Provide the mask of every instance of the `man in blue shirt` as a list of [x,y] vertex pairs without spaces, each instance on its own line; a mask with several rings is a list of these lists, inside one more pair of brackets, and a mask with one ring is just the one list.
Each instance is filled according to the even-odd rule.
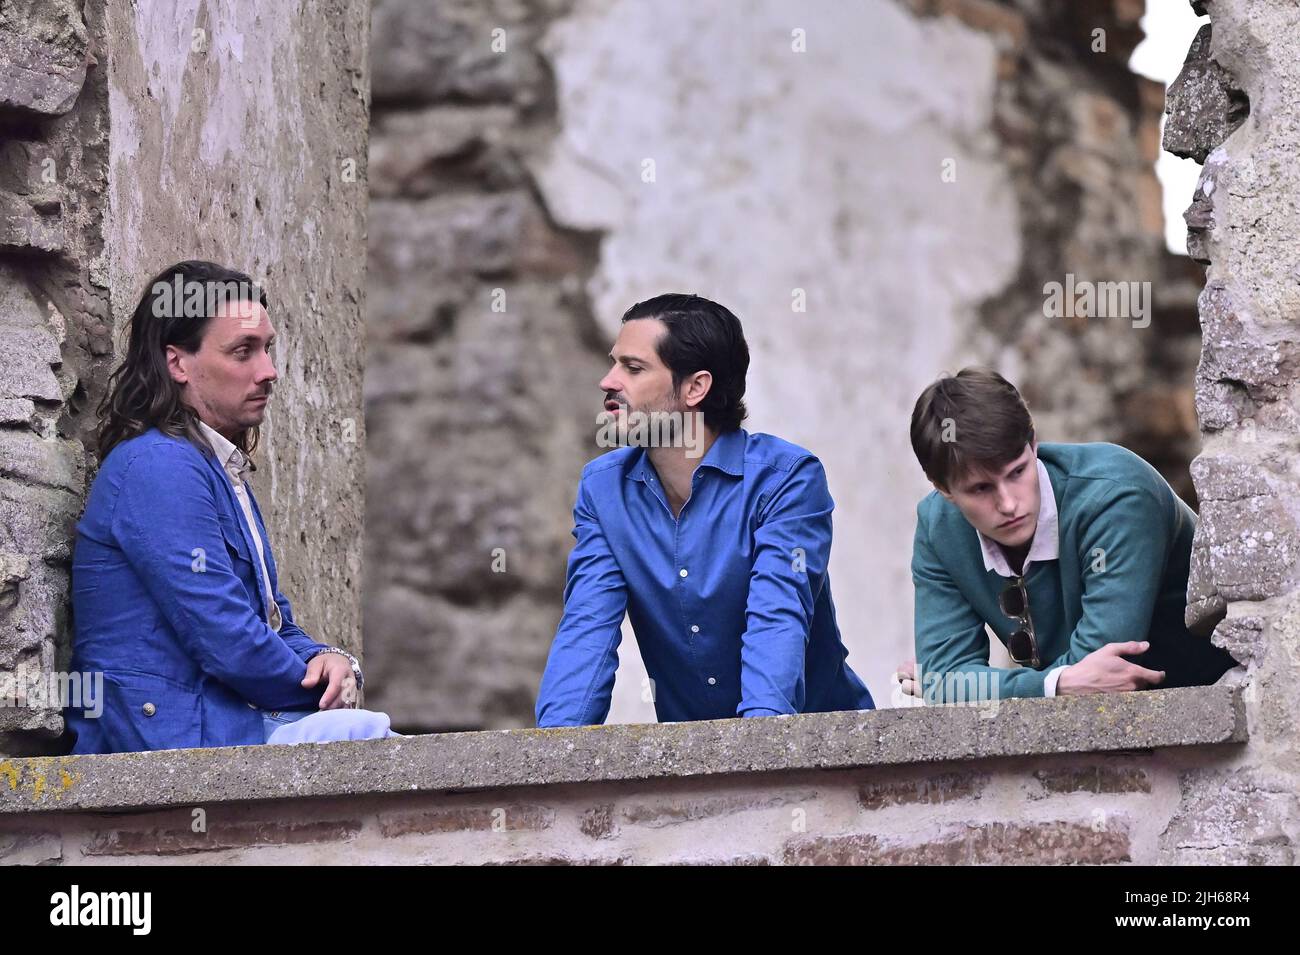
[[772,436],[742,430],[748,350],[738,318],[722,306],[694,295],[667,294],[629,308],[611,354],[614,366],[598,386],[605,392],[605,413],[629,445],[594,459],[583,471],[574,510],[576,545],[569,556],[564,611],[540,686],[535,718],[541,727],[603,723],[609,711],[624,613],[629,615],[650,680],[658,719],[676,721],[874,708],[870,692],[849,667],[837,627],[827,571],[832,537],[832,503],[822,465],[810,452]]

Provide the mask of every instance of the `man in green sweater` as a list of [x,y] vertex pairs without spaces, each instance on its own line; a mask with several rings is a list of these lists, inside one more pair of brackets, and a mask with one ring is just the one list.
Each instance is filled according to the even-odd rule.
[[[1184,616],[1195,515],[1152,467],[1134,453],[1113,444],[1038,444],[1029,412],[1016,388],[995,372],[970,368],[929,385],[915,404],[911,425],[911,445],[935,490],[920,502],[911,568],[915,590],[915,663],[900,668],[903,692],[931,703],[953,703],[1210,684],[1237,663],[1229,654],[1185,629]],[[987,625],[1006,646],[1016,668],[990,667]]]

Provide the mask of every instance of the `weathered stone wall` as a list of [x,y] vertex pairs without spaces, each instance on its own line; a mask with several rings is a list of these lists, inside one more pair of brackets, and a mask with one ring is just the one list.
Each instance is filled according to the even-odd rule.
[[[33,864],[757,864],[958,864],[1290,862],[1284,818],[1232,783],[1216,794],[1217,828],[1184,811],[1184,780],[1189,773],[1218,771],[1237,757],[1246,745],[1239,692],[1217,687],[1127,694],[1100,705],[1093,699],[1011,701],[992,709],[929,708],[642,726],[446,734],[383,741],[0,761],[0,832],[0,861]],[[1240,842],[1230,854],[1220,844],[1225,829]]]
[[[831,581],[851,661],[883,704],[892,667],[912,651],[910,555],[915,503],[928,488],[907,444],[907,420],[915,397],[939,372],[977,361],[995,365],[1023,388],[1045,440],[1116,440],[1144,454],[1192,499],[1186,465],[1199,446],[1191,389],[1198,347],[1195,264],[1165,252],[1155,169],[1164,89],[1129,72],[1142,2],[931,0],[716,5],[622,2],[441,3],[379,0],[374,4],[374,115],[367,419],[369,427],[366,632],[375,681],[371,701],[411,730],[530,725],[537,684],[560,611],[573,498],[581,465],[593,455],[599,381],[621,312],[634,301],[666,290],[695,291],[727,303],[744,321],[752,353],[749,425],[810,447],[825,461],[837,510]],[[1043,285],[1074,274],[1079,281],[1150,281],[1156,300],[1150,326],[1136,329],[1126,319],[1045,319]],[[612,721],[653,720],[634,640],[624,640]]]
[[364,364],[363,303],[368,115],[368,6],[365,0],[320,0],[271,8],[254,0],[170,0],[145,4],[109,3],[108,25],[111,145],[108,187],[111,206],[105,232],[114,316],[125,320],[149,277],[179,258],[206,258],[234,265],[265,285],[278,338],[275,356],[280,379],[267,413],[254,483],[276,551],[281,586],[304,629],[322,641],[359,650],[364,447],[361,381]]
[[[362,865],[753,865],[1154,864],[1181,860],[1181,850],[1211,850],[1202,833],[1177,830],[1162,834],[1178,804],[1178,766],[1122,757],[993,762],[975,769],[952,763],[901,771],[815,771],[706,781],[682,780],[490,791],[485,793],[295,800],[279,804],[219,806],[205,810],[206,831],[194,832],[191,807],[119,817],[80,814],[0,831],[0,854],[8,864],[128,865],[153,864]],[[1257,848],[1252,861],[1276,862],[1268,847]]]
[[[373,10],[372,200],[367,327],[366,413],[369,443],[367,490],[365,629],[371,706],[389,711],[400,726],[420,730],[528,724],[545,654],[558,614],[576,474],[593,449],[595,383],[603,374],[608,346],[594,324],[583,286],[596,262],[596,236],[554,225],[527,164],[555,137],[556,109],[552,75],[538,48],[540,37],[566,5],[460,2],[434,4],[379,0]],[[506,53],[493,52],[491,30],[503,29]]]
[[[360,649],[360,540],[363,509],[362,323],[368,106],[367,63],[368,5],[362,0],[318,0],[272,13],[254,0],[128,2],[7,0],[0,9],[0,439],[0,672],[37,665],[49,672],[69,646],[68,571],[74,526],[93,473],[94,412],[125,341],[124,327],[148,277],[181,258],[211,258],[247,271],[266,284],[279,337],[276,356],[281,381],[267,416],[254,484],[268,520],[283,587],[304,627],[323,640]],[[0,753],[53,747],[63,723],[55,710],[0,708]]]
[[[1300,181],[1293,172],[1300,144],[1300,60],[1296,55],[1300,11],[1294,3],[1217,0],[1194,6],[1211,16],[1211,26],[1198,37],[1172,99],[1166,146],[1179,154],[1205,157],[1204,169],[1187,214],[1190,254],[1208,265],[1199,304],[1204,343],[1196,379],[1196,398],[1205,447],[1191,469],[1202,504],[1189,591],[1188,625],[1214,629],[1214,640],[1247,665],[1247,710],[1253,742],[1241,759],[1228,766],[1188,774],[1183,781],[1186,823],[1200,829],[1226,862],[1249,858],[1251,840],[1269,832],[1269,858],[1291,862],[1300,832],[1300,753],[1295,745],[1300,706],[1293,691],[1300,668],[1300,600],[1295,569],[1300,539],[1295,394],[1300,352],[1295,326],[1300,307],[1300,247]],[[1220,804],[1224,792],[1235,793],[1231,813]]]
[[[71,533],[88,484],[87,442],[93,425],[93,410],[112,355],[110,310],[103,237],[108,148],[108,95],[103,64],[103,4],[9,0],[0,6],[0,674],[51,672],[66,655]],[[48,751],[63,729],[57,707],[0,707],[0,753]]]

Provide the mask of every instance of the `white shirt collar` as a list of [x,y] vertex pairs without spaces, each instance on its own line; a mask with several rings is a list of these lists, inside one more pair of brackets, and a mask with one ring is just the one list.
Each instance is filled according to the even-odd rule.
[[992,570],[1005,577],[1014,577],[1028,574],[1031,563],[1059,559],[1058,511],[1054,493],[1047,470],[1041,460],[1036,458],[1040,495],[1040,505],[1035,533],[1030,548],[1023,565],[1023,574],[1018,575],[1012,571],[1000,545],[976,530],[980,542],[986,571]]
[[200,420],[199,425],[201,431],[227,474],[236,482],[242,482],[250,471],[254,470],[252,463],[243,452],[223,435]]

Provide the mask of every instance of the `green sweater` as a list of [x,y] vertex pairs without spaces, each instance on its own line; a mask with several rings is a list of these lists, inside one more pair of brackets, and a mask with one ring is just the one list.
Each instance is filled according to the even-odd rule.
[[1039,443],[1038,452],[1050,479],[1058,510],[1059,558],[1031,565],[1025,581],[1042,669],[990,667],[986,624],[1004,644],[1018,624],[1001,611],[997,598],[1009,579],[986,569],[977,533],[957,508],[935,490],[919,503],[911,569],[915,590],[915,640],[920,690],[926,702],[956,702],[1044,696],[1044,679],[1051,669],[1077,662],[1106,643],[1150,639],[1151,650],[1132,661],[1167,673],[1162,687],[1210,684],[1236,663],[1229,655],[1187,631],[1183,618],[1196,516],[1149,464],[1125,448],[1106,443],[1066,444]]

